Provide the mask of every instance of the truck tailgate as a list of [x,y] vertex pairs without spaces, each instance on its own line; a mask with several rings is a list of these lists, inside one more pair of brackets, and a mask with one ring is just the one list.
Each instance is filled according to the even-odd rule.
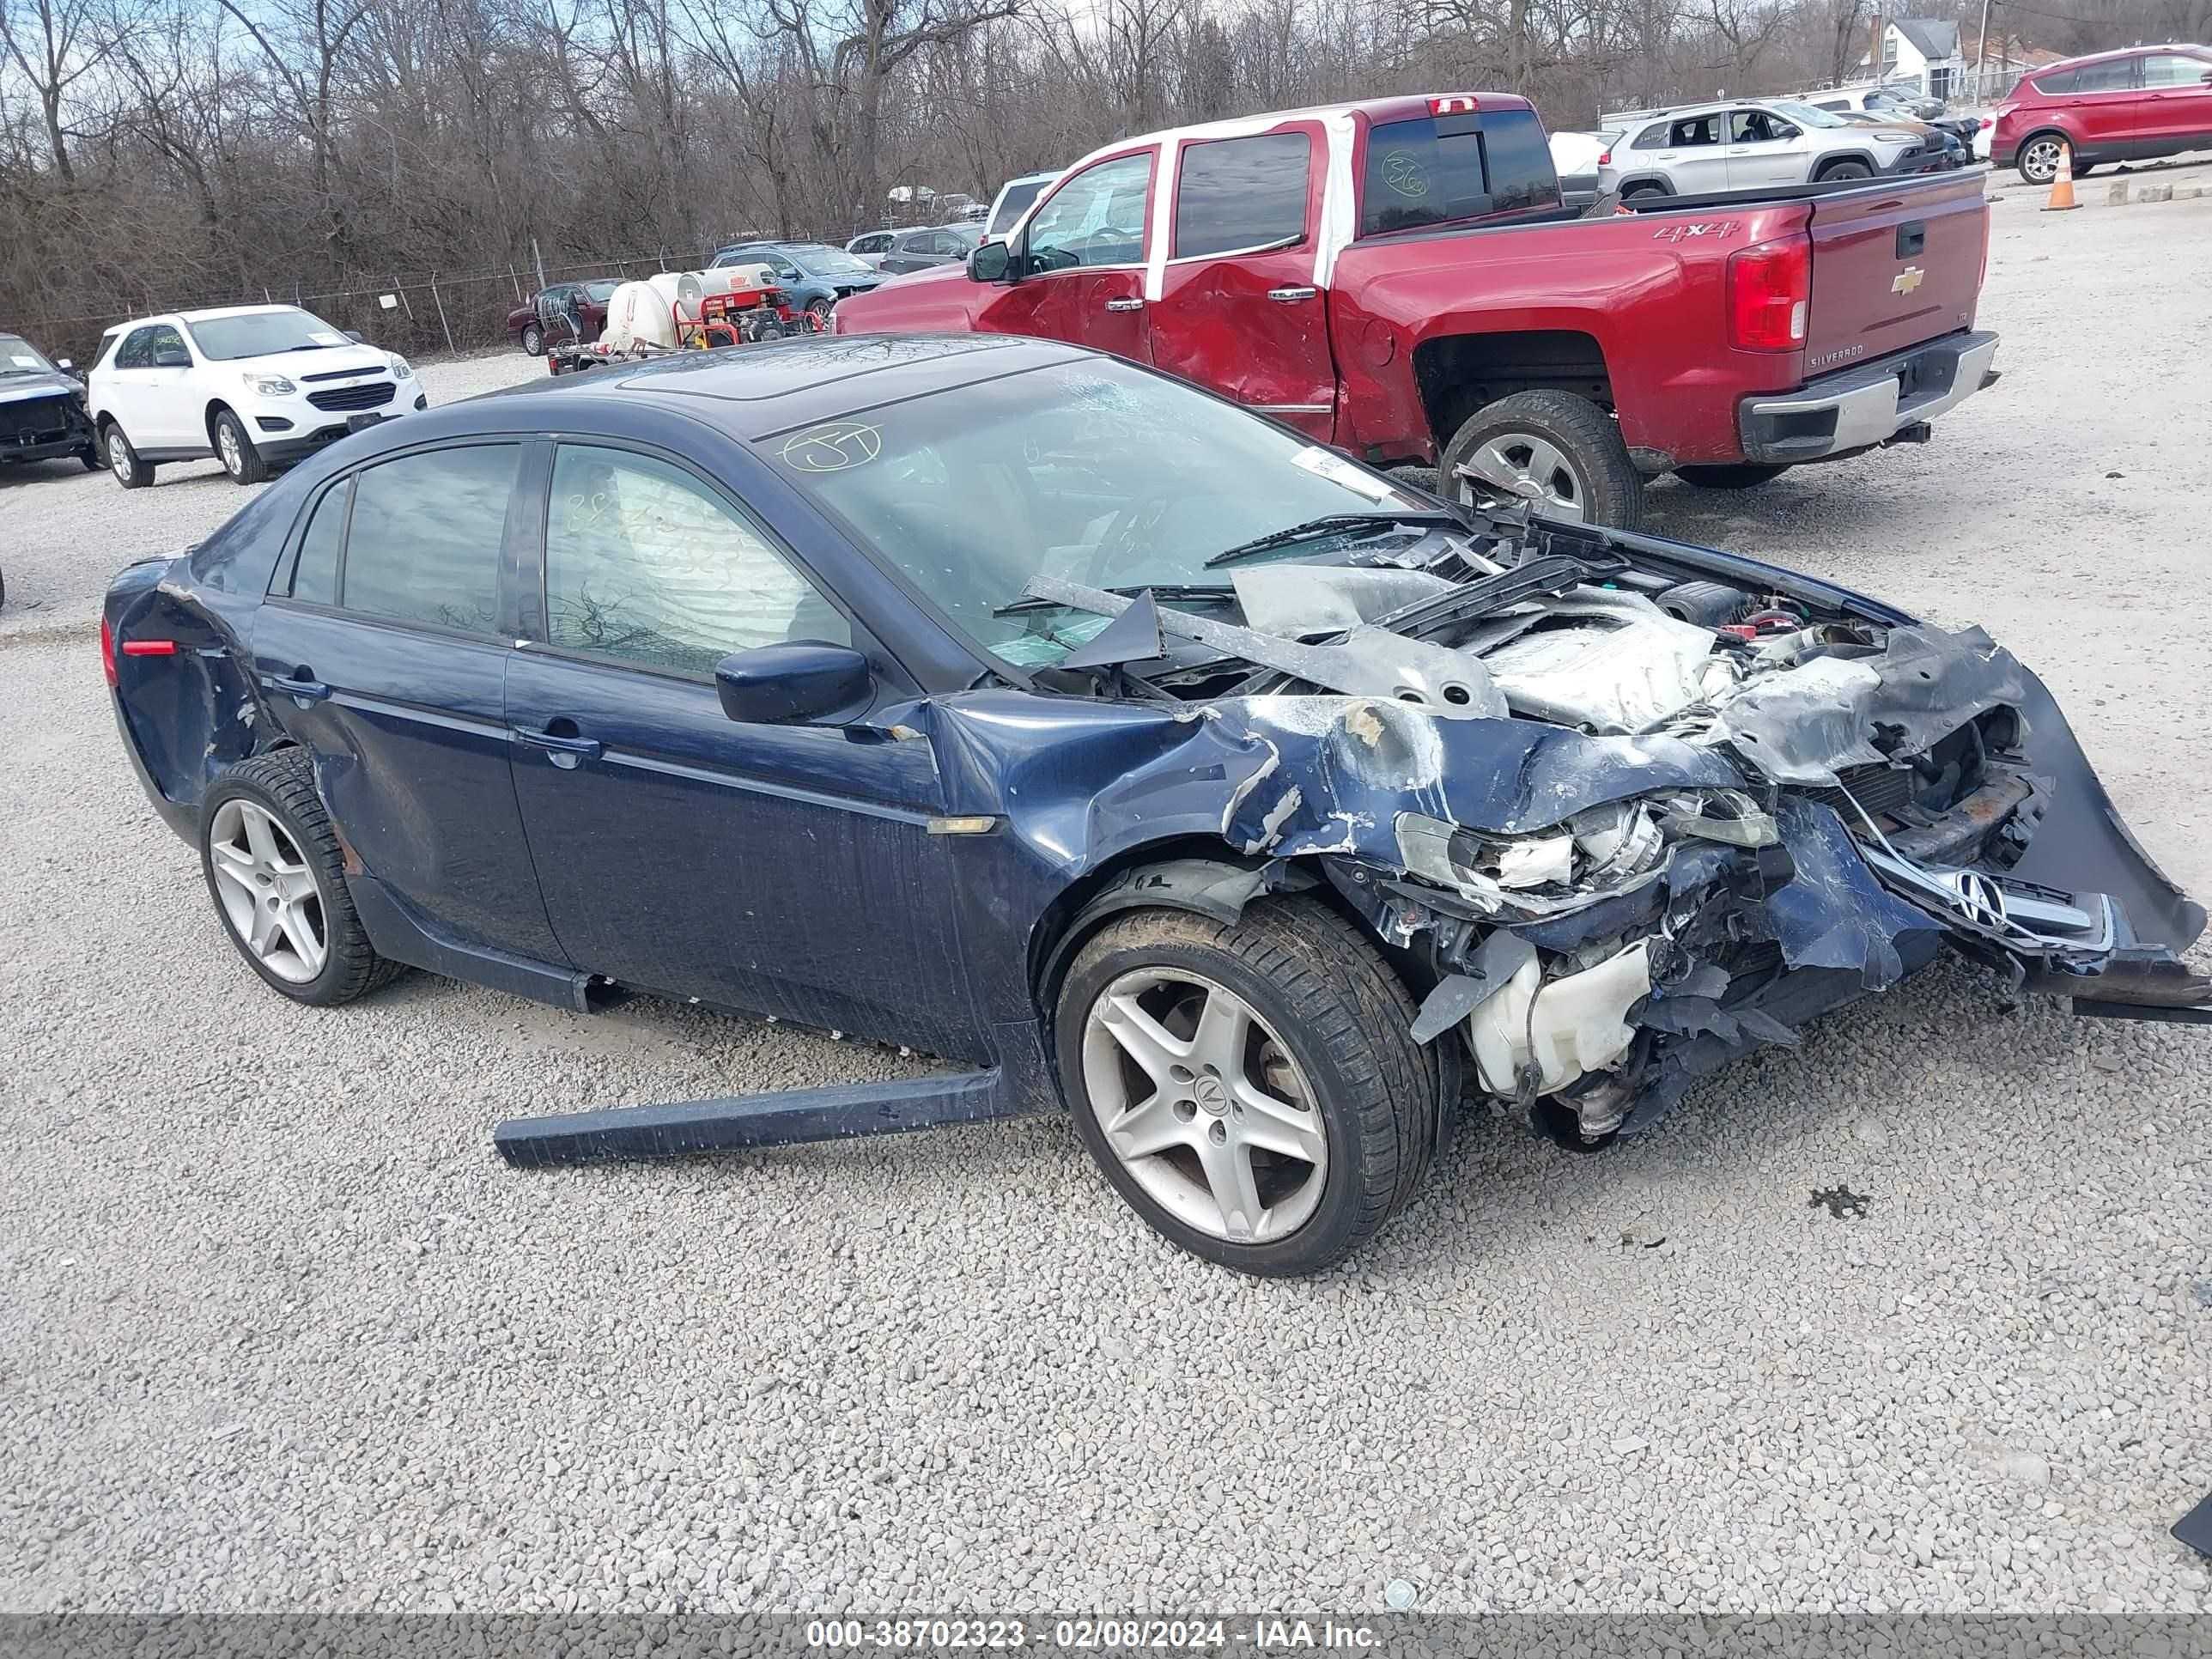
[[1896,351],[1972,325],[1985,254],[1988,211],[1981,169],[1890,179],[1815,198],[1811,204],[1812,265],[1805,368],[1809,376]]

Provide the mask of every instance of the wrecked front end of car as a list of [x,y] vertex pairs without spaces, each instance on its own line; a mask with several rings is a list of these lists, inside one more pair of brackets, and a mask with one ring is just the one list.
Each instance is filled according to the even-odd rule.
[[1808,1020],[1926,967],[1947,945],[1995,969],[2008,994],[2068,996],[2080,1014],[2209,1019],[2212,986],[2179,960],[2205,920],[2130,836],[2045,687],[1979,629],[1948,632],[1819,582],[1677,544],[1499,514],[1464,537],[1419,531],[1340,564],[1272,564],[1234,572],[1234,602],[1182,605],[1040,577],[1027,590],[1036,604],[1111,618],[1055,671],[1069,690],[1085,674],[1108,699],[1153,704],[1182,733],[1130,786],[1129,799],[1160,799],[1165,776],[1218,780],[1221,841],[1273,884],[1324,880],[1427,985],[1413,1035],[1426,1042],[1458,1032],[1480,1085],[1586,1145],[1650,1127],[1701,1077],[1766,1044],[1794,1044]]

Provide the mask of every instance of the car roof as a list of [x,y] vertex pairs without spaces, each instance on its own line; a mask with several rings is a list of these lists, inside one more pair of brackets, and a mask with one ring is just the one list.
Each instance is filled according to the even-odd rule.
[[537,378],[468,402],[495,406],[516,397],[645,402],[690,416],[743,443],[857,412],[1049,366],[1108,356],[1058,341],[1013,335],[954,334],[951,335],[819,335],[707,351],[676,353],[641,366],[599,369],[579,375]]
[[2052,72],[2097,63],[2160,52],[2178,52],[2202,55],[2212,52],[2212,48],[2185,41],[2141,44],[2069,58],[2023,71],[2024,77],[2031,81]]

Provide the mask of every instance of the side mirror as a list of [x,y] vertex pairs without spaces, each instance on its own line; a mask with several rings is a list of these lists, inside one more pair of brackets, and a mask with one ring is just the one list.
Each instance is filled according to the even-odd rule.
[[172,349],[158,351],[154,359],[153,367],[159,368],[189,368],[192,367],[192,361],[188,352]]
[[862,703],[873,684],[866,659],[852,647],[815,641],[797,641],[739,651],[722,659],[715,667],[716,687],[724,713],[731,720],[748,724],[803,724]]
[[2203,83],[2209,86],[2212,86],[2212,70],[2207,70],[2201,78]]
[[64,372],[71,372],[74,368],[73,360],[65,357],[57,360],[56,368]]
[[995,283],[1007,280],[1011,264],[1011,250],[1004,240],[982,243],[969,255],[967,263],[969,279],[979,283]]

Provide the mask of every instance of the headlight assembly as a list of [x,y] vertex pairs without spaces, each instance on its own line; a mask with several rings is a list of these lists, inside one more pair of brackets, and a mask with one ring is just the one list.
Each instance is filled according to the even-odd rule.
[[397,354],[389,354],[388,360],[390,369],[395,380],[404,381],[412,378],[411,368],[404,357]]
[[248,387],[258,395],[269,397],[290,397],[298,390],[292,380],[283,375],[252,373],[248,372],[242,376]]

